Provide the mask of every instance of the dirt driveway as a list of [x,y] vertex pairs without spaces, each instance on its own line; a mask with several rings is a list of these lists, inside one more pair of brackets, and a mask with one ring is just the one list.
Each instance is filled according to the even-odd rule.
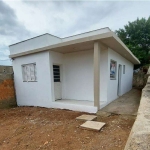
[[98,117],[98,120],[106,123],[106,125],[101,132],[92,131],[88,130],[84,130],[79,127],[84,121],[76,121],[75,118],[80,115],[85,113],[72,111],[55,109],[51,109],[30,107],[16,107],[18,108],[4,109],[0,109],[0,150],[22,150],[26,149],[33,150],[43,149],[54,150],[102,150],[100,149],[109,150],[122,150],[124,147],[130,132],[132,126],[135,121],[133,117],[127,117],[119,115],[112,115],[108,117]]

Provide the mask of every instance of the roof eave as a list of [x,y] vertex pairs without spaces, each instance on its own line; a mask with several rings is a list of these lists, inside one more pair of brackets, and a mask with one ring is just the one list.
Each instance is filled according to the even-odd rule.
[[28,51],[15,54],[9,55],[10,58],[13,58],[26,55],[36,53],[45,51],[50,50],[55,48],[60,47],[66,46],[79,43],[85,42],[98,40],[103,38],[107,38],[111,36],[112,36],[112,32],[108,32],[108,33],[101,34],[87,37],[82,38],[69,41],[63,42],[48,46],[40,48],[28,50]]
[[120,39],[116,34],[113,34],[113,37],[125,48],[128,53],[130,53],[130,54],[133,58],[135,61],[134,65],[135,64],[140,64],[140,61],[138,59],[128,48]]
[[29,50],[25,52],[17,53],[18,54],[9,55],[10,58],[13,58],[22,56],[31,54],[35,53],[42,52],[49,50],[53,50],[52,49],[61,47],[75,44],[82,43],[82,42],[95,41],[108,38],[112,37],[113,38],[129,53],[132,57],[133,59],[132,63],[135,64],[140,64],[140,62],[127,47],[116,35],[117,34],[113,34],[115,33],[111,31],[110,32],[97,35],[95,35],[87,37],[82,38],[69,41],[63,42],[48,46],[36,49]]

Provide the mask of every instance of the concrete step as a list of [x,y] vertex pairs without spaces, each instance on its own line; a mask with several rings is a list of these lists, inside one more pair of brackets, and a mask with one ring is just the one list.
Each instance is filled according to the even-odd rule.
[[80,120],[86,121],[84,120],[88,121],[91,121],[96,119],[98,117],[95,115],[88,115],[84,114],[80,116],[75,119]]
[[100,131],[101,129],[105,124],[104,122],[91,121],[87,121],[81,125],[82,128],[90,130]]

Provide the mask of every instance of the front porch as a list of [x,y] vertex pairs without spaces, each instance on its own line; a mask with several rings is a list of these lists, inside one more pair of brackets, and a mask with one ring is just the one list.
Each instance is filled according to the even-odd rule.
[[76,51],[72,52],[71,53],[71,49],[66,49],[69,50],[64,53],[64,49],[57,51],[50,51],[50,61],[52,81],[52,90],[53,96],[52,107],[57,108],[88,112],[93,113],[107,105],[107,87],[108,77],[107,79],[108,73],[108,49],[102,45],[98,42],[95,42],[90,44],[94,47],[91,49],[84,49],[85,47],[84,46],[82,51],[80,51],[81,47],[76,47]]

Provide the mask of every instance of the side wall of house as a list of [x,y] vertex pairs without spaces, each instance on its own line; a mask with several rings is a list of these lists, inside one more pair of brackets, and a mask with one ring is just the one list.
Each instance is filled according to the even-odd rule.
[[[122,65],[121,80],[121,86],[120,91],[121,95],[122,95],[127,92],[131,90],[132,88],[133,71],[133,64],[119,54],[114,51],[113,50],[109,48],[108,51],[108,103],[116,99],[117,98],[118,98],[117,92],[118,90],[118,66],[119,64]],[[117,62],[117,66],[116,79],[114,80],[110,80],[110,61],[113,60]],[[123,74],[123,65],[125,65],[125,74]]]
[[[25,106],[35,106],[50,107],[50,102],[52,93],[51,92],[51,87],[49,63],[49,52],[45,52],[41,53],[38,53],[21,57],[15,58],[13,61],[14,76],[16,92],[17,102],[18,105]],[[37,81],[35,82],[23,82],[22,67],[23,64],[28,64],[31,63],[36,63],[37,77]]]

